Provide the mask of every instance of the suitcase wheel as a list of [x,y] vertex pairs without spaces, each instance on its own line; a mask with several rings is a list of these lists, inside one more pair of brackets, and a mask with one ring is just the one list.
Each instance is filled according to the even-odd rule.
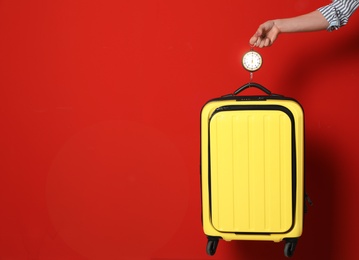
[[206,246],[206,251],[208,255],[213,256],[216,252],[217,247],[218,245],[219,239],[217,238],[208,238],[207,247]]
[[286,239],[286,243],[284,249],[284,255],[287,257],[292,257],[294,253],[298,240],[297,238],[291,239]]

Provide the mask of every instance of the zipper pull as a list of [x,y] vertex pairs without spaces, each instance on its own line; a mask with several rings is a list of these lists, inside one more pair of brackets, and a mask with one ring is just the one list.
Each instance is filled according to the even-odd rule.
[[305,191],[304,198],[304,213],[307,213],[308,210],[307,205],[308,204],[311,206],[313,206],[313,202],[312,201],[306,192]]

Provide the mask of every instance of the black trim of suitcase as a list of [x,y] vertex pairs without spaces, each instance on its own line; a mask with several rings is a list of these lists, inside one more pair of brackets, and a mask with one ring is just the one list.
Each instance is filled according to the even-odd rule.
[[[216,114],[220,112],[228,111],[247,110],[262,110],[281,111],[285,113],[290,118],[292,131],[291,130],[292,158],[292,222],[291,226],[287,231],[281,232],[249,232],[227,231],[218,231],[222,233],[246,234],[251,235],[249,234],[257,235],[284,234],[290,232],[293,228],[295,223],[296,203],[297,179],[297,173],[296,168],[297,164],[296,157],[295,119],[291,111],[287,108],[283,106],[279,105],[226,105],[217,108],[210,116],[208,124],[210,124],[212,117]],[[208,127],[208,181],[209,201],[210,215],[212,215],[211,190],[211,173],[210,136],[210,131]]]

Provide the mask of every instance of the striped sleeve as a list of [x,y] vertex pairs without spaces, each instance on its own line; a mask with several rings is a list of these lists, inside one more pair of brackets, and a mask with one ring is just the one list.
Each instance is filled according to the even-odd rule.
[[359,5],[359,0],[334,0],[331,4],[318,8],[318,11],[320,11],[329,24],[327,30],[330,31],[336,30],[343,26],[347,24],[350,17],[352,15]]

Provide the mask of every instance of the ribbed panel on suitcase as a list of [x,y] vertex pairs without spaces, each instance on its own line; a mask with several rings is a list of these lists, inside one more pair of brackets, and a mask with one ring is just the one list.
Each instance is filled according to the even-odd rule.
[[291,130],[291,121],[287,114],[282,111],[276,110],[255,111],[247,110],[220,111],[210,119],[210,135],[209,139],[210,151],[210,180],[212,223],[217,230],[223,232],[279,233],[288,231],[293,223],[292,199]]

